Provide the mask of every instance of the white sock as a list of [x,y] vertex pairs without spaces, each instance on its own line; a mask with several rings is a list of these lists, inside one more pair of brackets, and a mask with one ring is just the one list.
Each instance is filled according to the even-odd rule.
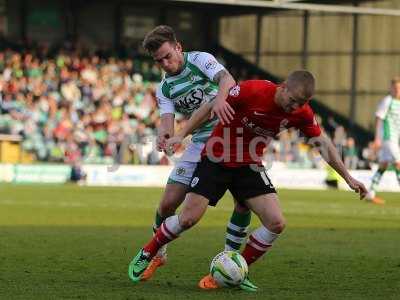
[[164,222],[164,224],[167,230],[171,233],[176,236],[179,236],[182,231],[183,233],[184,229],[179,223],[179,220],[178,215],[174,215],[172,216],[167,218]]
[[[177,214],[167,218],[160,227],[164,230],[166,229],[168,231],[167,234],[170,233],[176,236],[180,236],[179,235],[184,229],[180,226]],[[166,258],[167,254],[167,244],[166,244],[160,248],[157,252],[156,256]]]
[[[273,242],[279,237],[279,234],[269,231],[266,227],[262,226],[252,232],[248,241],[249,244],[255,248],[257,249],[261,246],[251,240],[254,239],[260,243],[260,244],[264,245],[268,248],[272,246]],[[264,249],[258,249],[261,250],[266,250]]]

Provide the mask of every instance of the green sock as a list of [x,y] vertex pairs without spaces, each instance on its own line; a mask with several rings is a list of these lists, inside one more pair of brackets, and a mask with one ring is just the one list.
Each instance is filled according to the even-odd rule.
[[251,213],[252,212],[248,211],[244,213],[239,213],[234,210],[232,214],[231,218],[227,226],[226,235],[225,250],[239,251],[241,246],[246,239],[248,228],[251,218]]
[[373,176],[372,179],[370,190],[375,191],[376,191],[376,189],[379,184],[383,174],[385,171],[385,169],[378,169]]

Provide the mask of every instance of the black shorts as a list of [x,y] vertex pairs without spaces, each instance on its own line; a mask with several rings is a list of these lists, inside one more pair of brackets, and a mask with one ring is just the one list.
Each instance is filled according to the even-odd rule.
[[209,201],[209,205],[215,206],[217,203],[223,196],[228,189],[235,199],[240,202],[250,198],[265,194],[276,193],[276,191],[265,171],[266,170],[256,171],[249,166],[238,167],[234,168],[226,167],[221,164],[210,161],[207,157],[203,157],[201,161],[197,165],[192,178],[189,191],[206,197]]

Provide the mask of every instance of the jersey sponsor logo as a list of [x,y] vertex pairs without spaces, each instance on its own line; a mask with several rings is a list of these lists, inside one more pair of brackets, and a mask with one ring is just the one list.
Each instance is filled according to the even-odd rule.
[[240,87],[241,86],[237,85],[233,87],[229,90],[229,95],[233,97],[235,97],[239,96],[240,92]]
[[204,91],[201,89],[196,89],[177,99],[175,103],[177,109],[189,112],[194,110],[198,108],[202,102],[204,98]]
[[202,77],[201,77],[197,75],[192,74],[188,76],[190,77],[189,78],[192,83],[194,83],[198,81],[202,80]]
[[199,178],[198,177],[194,177],[191,182],[191,186],[192,188],[196,186],[198,184],[199,180]]
[[243,117],[241,121],[241,122],[244,126],[244,127],[253,132],[257,135],[259,135],[263,137],[270,138],[275,136],[275,132],[272,130],[268,130],[258,126],[250,120],[249,119],[248,117]]
[[212,59],[212,60],[207,61],[205,65],[205,68],[208,70],[212,70],[216,68],[217,64],[218,64],[216,60]]

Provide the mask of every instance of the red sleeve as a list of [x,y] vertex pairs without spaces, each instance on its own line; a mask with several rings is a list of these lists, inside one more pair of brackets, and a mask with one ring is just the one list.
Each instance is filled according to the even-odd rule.
[[311,138],[312,137],[316,137],[321,135],[321,129],[318,123],[312,110],[308,105],[305,109],[304,113],[303,117],[304,116],[302,124],[299,129],[300,129],[303,134],[307,137]]

